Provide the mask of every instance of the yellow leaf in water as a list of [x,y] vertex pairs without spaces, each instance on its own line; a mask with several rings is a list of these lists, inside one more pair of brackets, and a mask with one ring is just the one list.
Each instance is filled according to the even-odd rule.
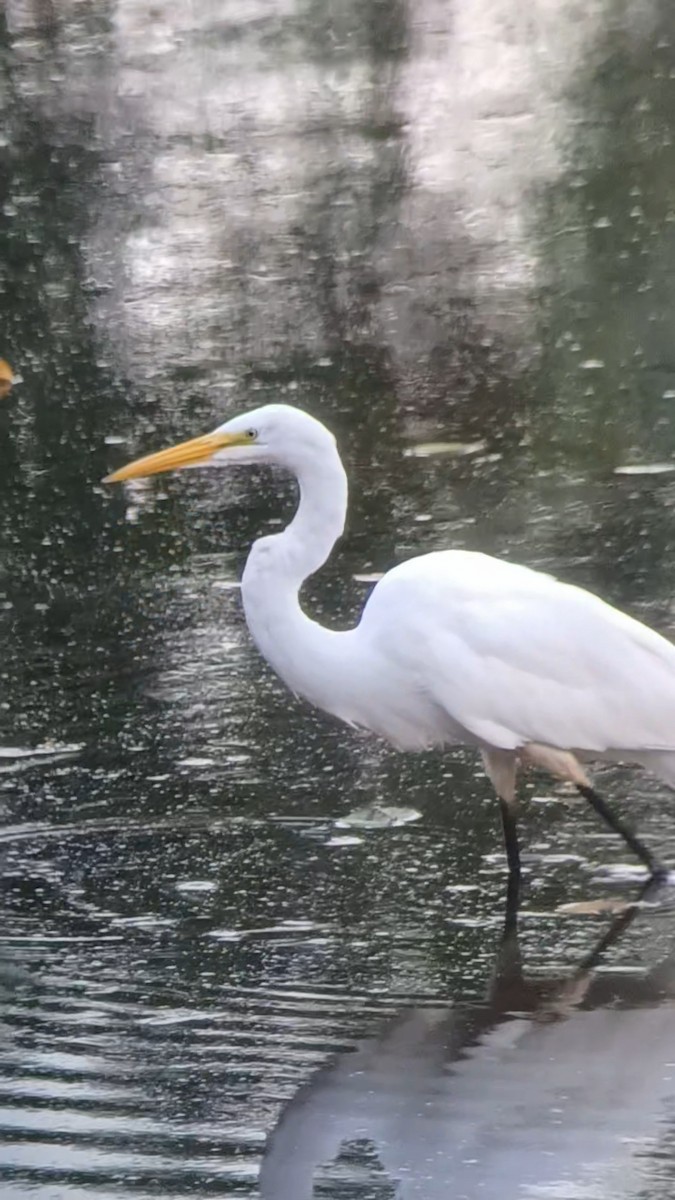
[[11,367],[6,360],[0,358],[0,398],[6,397],[9,393],[14,382],[14,374]]

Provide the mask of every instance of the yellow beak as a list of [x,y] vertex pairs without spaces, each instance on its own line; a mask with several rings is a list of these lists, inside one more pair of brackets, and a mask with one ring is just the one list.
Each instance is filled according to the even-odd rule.
[[198,437],[136,460],[105,477],[103,483],[110,483],[143,477],[205,462],[218,451],[226,447],[249,444],[250,439],[243,433],[230,434],[217,432]]

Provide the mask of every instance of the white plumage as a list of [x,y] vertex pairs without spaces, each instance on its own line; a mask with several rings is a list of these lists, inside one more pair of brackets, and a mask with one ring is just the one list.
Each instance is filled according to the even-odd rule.
[[356,628],[343,632],[329,631],[307,617],[298,601],[302,581],[324,563],[344,528],[348,484],[333,436],[320,422],[291,406],[269,405],[226,423],[210,434],[132,463],[109,478],[119,480],[185,466],[269,462],[285,467],[297,476],[301,496],[295,518],[284,532],[258,540],[251,551],[241,583],[248,628],[263,655],[294,692],[347,722],[373,731],[401,748],[415,750],[454,742],[478,747],[500,796],[510,865],[516,871],[519,863],[514,821],[515,773],[520,762],[538,763],[571,780],[653,870],[656,860],[610,813],[590,785],[578,760],[589,758],[627,759],[641,762],[675,786],[675,649],[666,639],[582,589],[559,582],[546,574],[467,550],[436,552],[416,557],[390,570],[374,588]]
[[481,554],[449,550],[417,557],[390,571],[376,587],[364,611],[361,624],[365,634],[381,647],[411,680],[416,676],[436,702],[481,743],[512,751],[532,741],[597,756],[619,751],[639,756],[653,750],[673,752],[672,772],[675,777],[675,648],[661,636],[582,589],[560,582],[549,575]]

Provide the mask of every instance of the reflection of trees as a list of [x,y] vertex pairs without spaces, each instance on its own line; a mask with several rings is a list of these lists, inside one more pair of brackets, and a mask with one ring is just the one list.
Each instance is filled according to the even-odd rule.
[[[671,75],[674,68],[672,8],[657,2],[640,18],[607,4],[608,21],[578,65],[568,93],[578,117],[567,136],[567,173],[545,196],[536,218],[541,240],[541,270],[550,280],[541,333],[543,367],[532,400],[533,448],[538,464],[566,466],[597,477],[624,462],[668,459],[675,449],[675,423],[672,419],[675,371],[672,347],[671,315],[675,301],[675,239],[672,232],[675,207],[675,157]],[[591,506],[561,512],[555,534],[556,558],[586,561],[581,578],[619,600],[672,593],[672,489],[668,480],[619,480],[613,488],[597,487],[587,495]]]
[[[369,483],[368,524],[385,532],[396,471],[398,437],[419,413],[453,437],[474,437],[488,426],[500,437],[519,409],[518,363],[484,306],[489,255],[497,251],[495,195],[484,194],[487,241],[480,255],[463,213],[477,166],[458,145],[472,131],[482,139],[491,119],[481,92],[493,75],[477,50],[484,32],[480,11],[455,60],[448,15],[373,1],[339,7],[313,3],[235,27],[226,21],[211,28],[209,11],[189,16],[168,8],[157,13],[150,32],[132,5],[116,5],[114,23],[105,32],[87,16],[88,63],[106,64],[99,72],[78,70],[76,89],[59,88],[60,113],[92,113],[105,164],[84,251],[93,278],[110,284],[89,301],[106,352],[161,398],[151,414],[137,396],[133,401],[134,426],[138,431],[152,419],[166,431],[208,422],[215,405],[199,397],[199,383],[238,382],[251,400],[272,397],[306,402],[334,417],[356,447],[353,528],[363,527],[359,467]],[[428,85],[442,160],[467,172],[443,190],[427,187],[429,126],[417,94]],[[533,160],[507,120],[500,162],[507,167],[510,210]],[[427,508],[448,488],[447,479],[408,470],[402,473],[413,509],[422,485]],[[500,80],[507,109],[522,83],[516,71]],[[522,265],[522,247],[499,241],[500,275],[509,256]],[[70,54],[68,16],[59,23],[58,49],[61,60]],[[518,321],[530,302],[515,270]],[[462,67],[462,53],[476,54],[477,76]],[[33,85],[41,78],[30,60],[25,67]],[[429,21],[439,34],[431,43],[426,36]]]
[[[92,736],[99,740],[122,720],[114,678],[123,679],[151,635],[139,601],[143,584],[114,552],[119,535],[110,519],[111,507],[96,487],[106,465],[104,438],[127,409],[120,384],[101,363],[89,316],[88,273],[82,250],[100,186],[99,157],[92,120],[79,115],[50,114],[26,84],[26,71],[3,22],[0,31],[0,63],[8,143],[0,163],[0,321],[3,331],[2,351],[22,373],[23,382],[2,407],[0,434],[0,504],[4,605],[0,615],[7,633],[3,655],[3,684],[12,706],[1,713],[9,741],[55,737],[75,741]],[[46,58],[54,48],[49,24],[41,35]]]
[[[492,409],[500,404],[499,333],[486,328],[480,312],[472,317],[472,259],[455,196],[437,197],[436,208],[443,211],[443,233],[428,244],[428,225],[410,225],[416,209],[400,209],[410,190],[425,193],[409,162],[410,94],[402,95],[402,76],[416,42],[406,5],[372,1],[335,8],[316,3],[235,27],[226,22],[210,28],[208,10],[189,18],[170,8],[156,14],[151,31],[135,17],[133,5],[118,5],[109,44],[90,23],[91,49],[105,59],[105,79],[61,95],[61,105],[94,112],[105,158],[105,191],[85,248],[93,276],[109,281],[111,288],[91,301],[102,337],[121,362],[163,394],[163,410],[178,402],[165,391],[171,378],[217,383],[225,363],[228,376],[245,383],[251,370],[302,363],[309,369],[339,346],[373,343],[386,358],[398,360],[391,411],[403,397],[412,410],[425,403],[454,414],[456,394],[489,395]],[[446,65],[425,48],[425,67],[451,106],[458,81],[448,82]],[[425,328],[423,362],[399,351]],[[185,419],[194,405],[194,394],[177,398]],[[351,408],[369,405],[366,379]],[[61,55],[68,55],[67,22],[59,41]],[[172,54],[148,56],[154,46],[172,46]],[[410,312],[400,301],[405,294],[415,298]],[[415,9],[414,18],[424,28],[425,13]],[[480,270],[480,288],[485,289],[484,263]],[[180,103],[174,85],[181,77]],[[444,134],[452,142],[452,123]]]
[[[653,21],[612,20],[577,69],[570,96],[579,116],[568,136],[568,171],[554,191],[549,193],[539,216],[543,262],[550,272],[551,286],[542,333],[553,396],[542,398],[540,455],[566,453],[591,466],[613,467],[635,448],[661,458],[675,447],[671,398],[662,396],[675,382],[670,318],[675,274],[675,238],[671,230],[675,205],[675,157],[671,75],[675,62],[672,40],[672,10],[666,3],[653,4]],[[603,366],[582,368],[584,362]]]

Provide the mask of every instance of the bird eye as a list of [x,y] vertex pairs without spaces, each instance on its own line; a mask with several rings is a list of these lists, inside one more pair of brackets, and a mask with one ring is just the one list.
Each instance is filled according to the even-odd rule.
[[250,428],[245,431],[245,436],[251,441],[255,440],[258,436],[257,430],[253,429],[254,428]]

